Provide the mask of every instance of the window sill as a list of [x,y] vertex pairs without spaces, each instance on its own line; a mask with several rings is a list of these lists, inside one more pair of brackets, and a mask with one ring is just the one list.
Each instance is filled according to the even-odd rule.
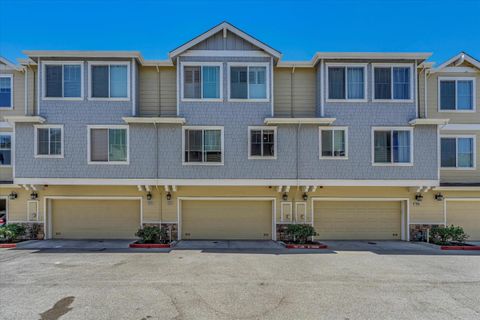
[[265,156],[248,156],[248,159],[251,160],[275,160],[278,158],[275,156],[267,156],[269,157]]
[[404,99],[406,100],[398,99],[372,99],[372,102],[377,103],[414,103],[414,100],[412,99]]
[[129,161],[108,161],[104,162],[98,161],[88,161],[88,164],[91,165],[129,165]]
[[183,162],[182,165],[187,166],[223,166],[224,164],[223,162],[219,163],[215,163],[197,162]]
[[322,156],[318,158],[321,160],[348,160],[348,157],[326,157]]
[[372,166],[385,167],[408,167],[413,166],[413,163],[372,163]]
[[14,166],[10,164],[11,165],[0,165],[0,168],[11,168]]
[[122,101],[130,101],[130,98],[100,98],[88,97],[87,101],[111,101],[115,102]]
[[61,97],[42,97],[42,101],[82,101],[85,99],[82,97],[65,97],[67,98]]
[[64,155],[35,155],[35,158],[42,159],[63,159],[64,157]]
[[253,102],[270,102],[270,99],[229,99],[226,101],[231,102],[237,103],[240,102],[244,102],[248,103]]
[[211,98],[205,99],[193,99],[183,98],[182,97],[181,102],[223,102],[223,98],[219,98],[209,99]]
[[0,106],[0,110],[12,110],[15,108],[12,106]]
[[355,103],[364,102],[362,103],[368,102],[368,99],[326,99],[326,102],[329,103]]
[[438,109],[438,112],[441,113],[474,113],[476,112],[475,108],[472,110],[444,110]]
[[458,167],[441,167],[440,170],[445,171],[475,171],[476,169],[476,167],[464,167],[466,168]]

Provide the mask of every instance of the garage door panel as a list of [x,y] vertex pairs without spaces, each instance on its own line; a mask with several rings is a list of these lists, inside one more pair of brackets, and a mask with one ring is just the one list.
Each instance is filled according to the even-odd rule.
[[216,239],[249,240],[266,240],[272,239],[272,201],[255,201],[211,200],[184,200],[182,203],[182,239],[214,240]]
[[314,207],[314,224],[318,235],[317,239],[328,240],[397,240],[401,239],[401,206],[400,202],[381,201],[377,202],[359,201],[317,201]]
[[447,225],[451,225],[460,226],[464,229],[465,233],[469,235],[468,240],[480,241],[480,201],[447,201]]
[[52,200],[52,205],[51,207],[52,237],[58,239],[135,239],[134,235],[140,226],[140,202],[133,200]]

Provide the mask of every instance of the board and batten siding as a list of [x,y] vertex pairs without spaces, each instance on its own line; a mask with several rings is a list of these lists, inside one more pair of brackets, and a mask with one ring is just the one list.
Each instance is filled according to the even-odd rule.
[[315,109],[316,89],[316,73],[314,68],[296,68],[293,73],[291,68],[275,68],[274,73],[274,113],[276,117],[315,117],[316,107]]
[[471,170],[467,169],[441,169],[440,176],[440,183],[478,183],[480,180],[480,165],[479,161],[480,141],[480,131],[441,131],[441,136],[446,135],[469,135],[476,136],[476,168]]
[[[428,83],[427,92],[427,114],[428,118],[443,118],[450,119],[450,123],[460,123],[458,124],[466,123],[470,124],[475,123],[480,123],[480,72],[474,73],[451,73],[440,72],[428,75],[427,85]],[[439,89],[438,77],[474,77],[476,82],[475,93],[476,99],[475,103],[476,107],[476,112],[439,112],[439,101],[438,97]],[[420,100],[423,111],[424,109],[424,85],[421,85],[421,98]],[[422,78],[420,82],[421,84],[424,80]]]
[[176,116],[176,69],[173,67],[162,67],[157,69],[156,67],[139,67],[139,100],[139,116]]
[[227,31],[227,36],[225,39],[223,36],[223,31],[220,31],[215,34],[194,46],[189,50],[241,50],[245,51],[258,50],[260,49],[249,42],[229,31]]

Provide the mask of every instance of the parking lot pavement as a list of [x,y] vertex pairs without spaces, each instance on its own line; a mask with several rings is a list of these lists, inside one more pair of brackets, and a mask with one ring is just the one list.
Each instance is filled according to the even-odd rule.
[[246,319],[478,319],[480,314],[480,252],[447,253],[414,244],[380,242],[376,244],[348,242],[330,242],[331,249],[322,251],[265,250],[253,253],[243,251],[173,250],[163,252],[151,251],[118,250],[104,251],[0,249],[0,319],[49,319]]

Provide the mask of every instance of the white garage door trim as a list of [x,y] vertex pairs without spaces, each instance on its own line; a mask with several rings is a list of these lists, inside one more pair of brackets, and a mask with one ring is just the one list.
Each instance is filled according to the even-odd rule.
[[177,197],[177,208],[178,240],[182,240],[181,236],[182,234],[182,215],[181,205],[182,201],[186,200],[186,201],[190,200],[221,201],[272,201],[272,240],[276,241],[276,198],[272,197]]
[[447,201],[467,201],[465,202],[472,201],[480,201],[480,198],[467,198],[469,197],[463,198],[449,198],[445,197],[444,200],[444,225],[447,226],[447,213],[448,215],[447,208]]
[[405,227],[410,225],[410,198],[376,198],[354,197],[311,197],[311,221],[312,227],[314,224],[314,202],[317,201],[371,201],[386,202],[397,201],[401,202],[401,240],[410,241],[410,235],[408,231]]
[[125,197],[113,196],[44,196],[44,204],[43,208],[44,210],[43,214],[45,223],[44,225],[46,229],[45,231],[46,239],[52,239],[52,228],[51,221],[52,223],[51,214],[52,214],[51,210],[51,206],[48,205],[50,200],[120,200],[138,200],[140,207],[140,229],[143,225],[143,197],[135,197],[129,196]]

